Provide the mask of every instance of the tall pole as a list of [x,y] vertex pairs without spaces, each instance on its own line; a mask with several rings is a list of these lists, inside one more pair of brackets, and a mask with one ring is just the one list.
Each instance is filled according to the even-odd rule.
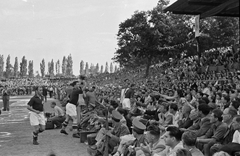
[[197,47],[198,61],[198,65],[200,66],[201,50],[200,49],[200,39],[198,35],[196,38],[197,43]]
[[197,42],[197,46],[198,60],[198,65],[200,66],[201,51],[200,48],[200,38],[199,40],[200,35],[199,31],[200,27],[200,22],[199,24],[200,20],[200,15],[197,15],[195,18],[195,30],[194,28],[195,33],[195,37]]

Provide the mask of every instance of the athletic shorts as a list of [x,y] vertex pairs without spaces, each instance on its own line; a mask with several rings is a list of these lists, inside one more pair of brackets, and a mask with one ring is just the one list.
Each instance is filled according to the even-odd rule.
[[38,114],[34,112],[30,112],[30,122],[31,126],[44,125],[46,125],[46,120],[44,114],[44,112],[42,112]]
[[72,117],[76,117],[77,115],[76,105],[69,103],[67,103],[66,108],[66,114]]
[[131,108],[131,103],[129,98],[124,98],[122,104],[122,108],[124,109],[126,109],[130,110]]

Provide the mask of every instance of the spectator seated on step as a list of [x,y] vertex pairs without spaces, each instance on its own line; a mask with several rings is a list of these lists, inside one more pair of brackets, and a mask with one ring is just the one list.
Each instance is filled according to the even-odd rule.
[[52,122],[56,127],[54,128],[61,128],[62,124],[65,120],[66,116],[65,118],[65,111],[64,113],[63,109],[56,105],[56,102],[52,102],[51,104],[51,108],[55,109],[54,110],[54,112],[53,116],[52,116],[47,120],[52,121]]

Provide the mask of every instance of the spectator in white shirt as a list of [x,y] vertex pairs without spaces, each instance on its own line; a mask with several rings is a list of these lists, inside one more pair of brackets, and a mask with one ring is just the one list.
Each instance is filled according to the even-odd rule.
[[57,106],[55,102],[53,102],[52,101],[51,106],[54,110],[54,116],[49,119],[49,120],[53,122],[54,125],[56,125],[56,128],[61,128],[62,123],[65,121],[65,114],[63,110],[58,106]]
[[232,122],[232,125],[235,131],[234,133],[232,142],[235,143],[236,143],[240,144],[240,115],[239,115],[235,117]]
[[[220,148],[219,151],[224,151],[230,154],[231,155],[235,155],[235,154],[240,152],[240,133],[239,135],[240,127],[240,115],[239,115],[235,117],[232,122],[233,129],[235,130],[235,133],[234,133],[232,142],[225,145]],[[215,156],[216,152],[214,155]]]
[[207,94],[209,97],[211,94],[210,90],[206,84],[201,85],[204,87],[202,92],[203,94]]
[[173,126],[169,126],[166,130],[166,132],[163,137],[166,145],[167,145],[167,147],[163,152],[161,156],[175,156],[178,149],[182,149],[183,147],[183,145],[181,141],[182,133],[178,127]]

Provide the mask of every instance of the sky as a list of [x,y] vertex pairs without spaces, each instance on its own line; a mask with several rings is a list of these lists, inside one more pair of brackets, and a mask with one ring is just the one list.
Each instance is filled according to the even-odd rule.
[[79,75],[80,61],[82,60],[90,65],[91,63],[95,65],[98,63],[105,66],[106,62],[111,63],[117,47],[117,39],[116,35],[118,31],[120,23],[131,17],[136,10],[143,11],[152,10],[157,4],[158,0],[0,0],[0,54],[3,55],[6,63],[7,54],[11,56],[11,64],[14,65],[15,57],[18,57],[19,64],[23,56],[25,56],[27,60],[33,60],[34,64],[34,71],[40,71],[40,62],[44,57],[46,64],[46,72],[47,70],[47,63],[53,59],[55,63],[59,59],[61,63],[64,55],[65,56],[71,55],[73,59],[73,74]]

